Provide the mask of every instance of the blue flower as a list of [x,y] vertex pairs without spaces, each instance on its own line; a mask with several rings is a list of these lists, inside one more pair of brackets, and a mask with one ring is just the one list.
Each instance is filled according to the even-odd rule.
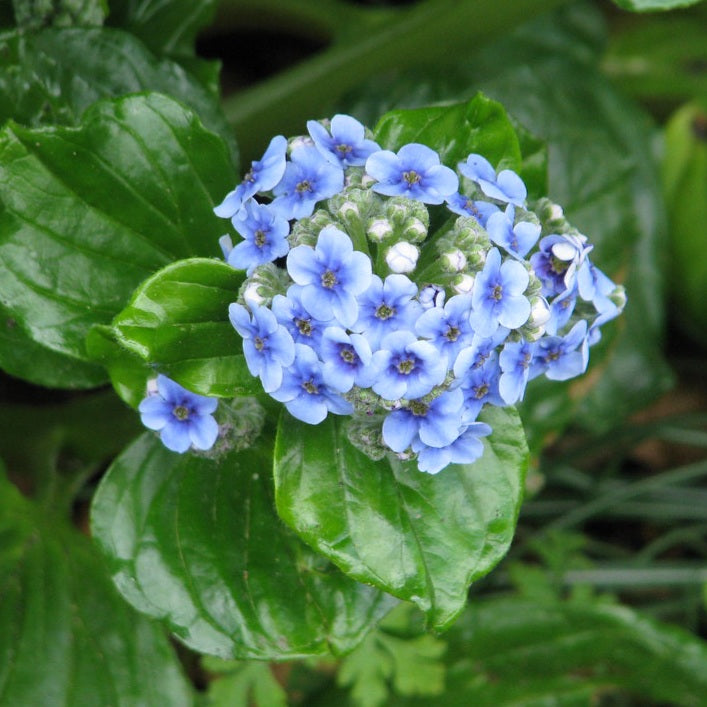
[[287,238],[289,231],[289,225],[288,221],[277,215],[267,206],[249,201],[232,221],[235,228],[244,240],[235,246],[227,255],[227,262],[233,267],[246,270],[249,276],[256,267],[286,255],[289,249]]
[[295,343],[300,343],[308,345],[318,351],[323,333],[326,327],[335,324],[334,318],[322,321],[313,317],[304,307],[301,300],[302,292],[304,288],[298,285],[291,285],[287,291],[287,296],[275,295],[272,302],[271,308],[277,319],[291,334]]
[[487,160],[478,154],[469,154],[466,163],[462,162],[458,164],[458,168],[462,175],[477,183],[485,195],[491,198],[518,206],[524,206],[527,195],[527,189],[519,176],[511,170],[503,170],[496,175],[495,170]]
[[472,343],[474,335],[469,319],[472,299],[471,295],[457,295],[450,298],[443,307],[434,307],[426,310],[417,320],[415,324],[415,330],[418,335],[431,341],[446,359],[450,368],[454,364],[457,354]]
[[318,424],[324,420],[329,412],[342,415],[351,414],[354,407],[329,387],[324,380],[321,361],[310,347],[302,344],[295,344],[296,353],[294,363],[285,370],[281,387],[270,393],[274,399],[284,403],[289,412],[298,419],[310,424]]
[[547,378],[553,380],[567,380],[585,372],[587,361],[582,351],[577,349],[583,344],[587,330],[587,324],[586,320],[579,320],[565,337],[549,336],[543,337],[536,342],[536,350],[530,373],[531,379],[544,372]]
[[509,329],[514,329],[523,325],[529,318],[531,309],[530,302],[523,294],[529,283],[529,273],[520,262],[509,260],[503,263],[498,248],[492,248],[489,252],[482,272],[477,275],[473,290],[472,299],[473,312],[470,321],[476,332],[482,336],[491,336],[500,325]]
[[271,393],[281,385],[283,374],[283,368],[293,363],[295,352],[295,345],[291,335],[276,319],[274,314],[266,307],[251,303],[252,319],[246,307],[233,302],[229,307],[229,319],[236,330],[243,338],[243,351],[249,371],[253,376],[260,376],[265,392]]
[[554,298],[550,304],[550,317],[545,326],[545,330],[548,335],[556,335],[562,329],[563,329],[569,320],[575,308],[577,296],[575,287]]
[[363,125],[352,117],[347,115],[337,114],[331,119],[329,130],[320,122],[311,120],[307,122],[308,131],[320,153],[331,163],[341,167],[356,166],[363,166],[369,155],[381,148],[376,142],[365,138],[365,129]]
[[366,161],[366,172],[378,182],[371,187],[375,192],[390,196],[402,196],[431,204],[440,204],[458,189],[458,178],[452,169],[440,164],[439,155],[429,147],[414,142],[402,147],[396,154],[388,150],[383,150],[373,153]]
[[377,372],[372,364],[372,354],[370,346],[364,335],[353,333],[349,334],[342,328],[334,326],[325,329],[318,352],[324,364],[323,371],[324,380],[330,388],[342,393],[348,392],[354,384],[361,388],[370,387],[375,379]]
[[541,239],[539,243],[539,251],[531,256],[530,261],[532,268],[543,284],[542,295],[549,297],[573,289],[576,283],[577,270],[591,248],[585,245],[586,241],[584,237],[567,234],[551,234]]
[[499,384],[500,370],[495,359],[489,361],[482,366],[470,368],[462,374],[458,375],[460,389],[463,391],[465,399],[465,412],[468,420],[474,420],[484,405],[489,404],[502,406],[503,402],[499,390]]
[[347,327],[353,325],[358,316],[358,307],[355,296],[366,290],[369,286],[372,274],[370,258],[363,253],[354,250],[351,240],[346,234],[333,226],[327,226],[321,230],[315,248],[305,245],[297,246],[290,251],[287,258],[287,269],[295,283],[302,286],[301,299],[304,308],[315,318],[324,321],[335,318],[340,325]]
[[260,160],[251,162],[251,168],[240,185],[226,196],[221,204],[213,209],[217,216],[224,218],[231,218],[239,212],[246,201],[251,198],[259,191],[267,191],[275,187],[285,173],[287,141],[283,135],[273,137],[267,149]]
[[292,149],[291,160],[287,164],[283,178],[274,189],[273,193],[276,197],[272,204],[272,208],[285,219],[300,219],[311,215],[317,202],[331,197],[343,189],[344,181],[344,171],[339,167],[333,165],[324,158],[315,146],[303,145]]
[[609,297],[616,287],[615,283],[590,261],[589,258],[585,258],[578,270],[577,277],[577,281],[578,291],[581,298],[586,301],[591,301],[596,309],[599,313],[616,310],[616,306]]
[[412,400],[405,406],[391,412],[384,420],[382,430],[383,440],[389,448],[398,453],[402,453],[412,445],[418,438],[424,446],[445,447],[457,438],[463,426],[462,419],[462,409],[464,402],[464,396],[460,390],[451,390],[443,393],[432,401]]
[[412,450],[418,454],[417,462],[419,470],[431,474],[436,474],[450,464],[471,464],[483,454],[483,444],[479,438],[486,436],[492,433],[492,428],[487,424],[479,422],[472,422],[466,426],[460,435],[451,443],[445,447],[437,448],[424,445],[419,439],[413,441]]
[[535,344],[524,340],[514,342],[507,342],[499,357],[499,363],[501,371],[499,382],[499,392],[502,399],[507,405],[511,405],[523,399],[526,385],[529,378],[530,368],[535,353]]
[[490,360],[496,361],[497,355],[497,348],[507,337],[510,331],[500,326],[492,336],[486,337],[475,334],[469,346],[463,349],[458,355],[453,365],[454,374],[456,378],[461,378],[469,369],[482,367]]
[[416,319],[422,312],[422,307],[414,298],[418,291],[416,284],[403,274],[393,274],[387,276],[384,281],[376,275],[372,276],[370,286],[358,298],[359,314],[358,319],[352,329],[359,332],[365,332],[372,349],[376,350],[384,336],[398,330],[412,330]]
[[488,219],[491,215],[500,211],[499,207],[490,202],[479,200],[475,201],[457,192],[446,198],[446,200],[449,210],[461,216],[473,217],[482,227],[485,227]]
[[523,258],[535,244],[541,232],[540,225],[530,222],[522,221],[514,226],[515,210],[513,205],[509,204],[504,212],[499,212],[491,215],[485,226],[491,241],[502,247],[512,255]]
[[440,356],[435,346],[426,341],[420,340],[410,331],[402,330],[386,335],[381,342],[381,349],[373,355],[373,365],[377,366],[378,377],[372,386],[374,391],[387,400],[395,400],[404,397],[410,399],[419,398],[431,392],[433,388],[443,382],[447,371],[446,360]]
[[203,396],[190,392],[164,375],[159,375],[157,379],[157,392],[145,398],[138,407],[142,422],[148,429],[160,431],[160,437],[163,444],[172,451],[184,453],[191,447],[200,450],[209,450],[217,439],[219,428],[212,414],[218,406],[217,399]]

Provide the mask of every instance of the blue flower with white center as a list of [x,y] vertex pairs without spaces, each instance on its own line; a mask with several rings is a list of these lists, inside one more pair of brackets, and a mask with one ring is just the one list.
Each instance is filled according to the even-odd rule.
[[384,442],[389,448],[398,453],[405,452],[418,438],[424,446],[443,447],[455,441],[463,427],[462,418],[462,410],[464,403],[464,396],[460,390],[451,390],[443,393],[428,403],[423,400],[410,400],[408,404],[389,413],[383,423],[382,432]]
[[476,418],[483,406],[488,403],[493,405],[502,406],[503,402],[499,390],[500,369],[496,360],[492,360],[480,367],[470,368],[457,378],[460,380],[459,387],[464,394],[465,402],[465,412],[468,419],[472,420]]
[[383,337],[394,331],[413,329],[415,321],[422,312],[422,306],[414,299],[418,292],[417,285],[406,276],[401,274],[391,274],[386,277],[384,281],[376,275],[372,276],[370,286],[358,297],[359,315],[352,329],[358,332],[364,332],[373,350],[377,349]]
[[455,295],[449,299],[444,306],[431,308],[422,313],[415,323],[415,331],[419,336],[429,340],[447,360],[449,367],[453,366],[458,353],[463,349],[471,345],[474,337],[474,332],[469,321],[469,316],[471,309],[471,295]]
[[260,376],[265,392],[271,393],[281,385],[283,376],[283,368],[292,365],[295,353],[295,345],[291,335],[277,320],[274,315],[267,307],[251,304],[252,319],[247,307],[233,302],[229,307],[229,319],[236,330],[243,338],[243,351],[249,371],[253,376]]
[[192,393],[164,375],[158,375],[156,383],[157,391],[142,400],[138,408],[142,422],[148,429],[160,431],[160,439],[167,448],[175,452],[184,453],[191,447],[198,450],[209,450],[217,439],[219,430],[218,425],[212,414],[216,410],[218,403],[217,399]]
[[529,319],[531,308],[529,300],[523,295],[529,283],[529,273],[521,263],[514,260],[503,261],[497,248],[492,248],[489,252],[482,272],[477,275],[474,285],[472,300],[473,311],[470,320],[475,331],[482,336],[489,336],[494,334],[499,325],[514,330],[522,325]]
[[374,141],[365,138],[365,128],[360,122],[348,115],[338,114],[331,119],[329,130],[320,122],[311,120],[306,123],[308,131],[320,153],[330,162],[343,168],[351,166],[363,166],[370,154],[380,150],[380,146]]
[[286,166],[286,159],[287,141],[283,135],[273,137],[260,160],[251,162],[251,168],[245,176],[241,184],[226,196],[221,204],[214,208],[214,213],[218,216],[224,218],[231,218],[236,215],[247,201],[260,191],[267,191],[274,188],[284,175]]
[[333,196],[342,190],[344,183],[344,171],[326,160],[315,146],[300,146],[292,150],[291,161],[287,163],[284,176],[272,191],[276,198],[272,203],[272,208],[285,219],[298,219],[310,216],[313,212],[316,203]]
[[275,295],[272,302],[271,308],[279,323],[285,326],[292,336],[295,343],[305,344],[318,351],[325,327],[335,325],[334,318],[324,321],[314,318],[304,307],[301,300],[302,292],[304,288],[298,285],[291,285],[287,291],[287,296]]
[[369,344],[364,335],[354,333],[350,334],[340,327],[328,327],[324,332],[318,352],[324,364],[323,371],[324,380],[330,388],[341,393],[347,393],[355,384],[360,388],[370,387],[377,376],[377,370],[372,364],[372,352]]
[[352,414],[353,406],[328,386],[324,380],[322,363],[311,348],[302,344],[295,344],[296,353],[293,364],[285,370],[281,386],[270,394],[274,399],[284,403],[289,412],[298,419],[309,424],[318,424],[324,420],[329,412],[341,415]]
[[419,470],[431,474],[436,474],[450,464],[471,464],[483,455],[483,444],[480,438],[487,436],[492,433],[492,428],[485,423],[477,422],[472,422],[464,428],[463,432],[450,444],[441,448],[430,447],[425,445],[418,439],[413,441],[412,448],[418,455],[417,462]]
[[475,201],[457,192],[446,198],[446,200],[449,210],[461,216],[468,216],[472,217],[483,227],[485,227],[489,217],[493,214],[500,211],[499,207],[490,202],[478,200]]
[[539,243],[539,251],[533,254],[530,259],[530,263],[535,273],[542,283],[542,293],[546,298],[574,288],[576,283],[577,271],[591,247],[586,247],[586,239],[580,236],[552,234],[541,239]]
[[439,155],[429,147],[414,142],[402,147],[397,154],[388,150],[381,150],[368,157],[365,168],[368,175],[378,181],[372,188],[377,193],[390,196],[402,196],[430,204],[441,204],[458,189],[458,178],[454,171],[440,163]]
[[535,349],[535,343],[522,340],[515,342],[507,342],[499,356],[499,364],[501,372],[499,380],[499,392],[502,399],[507,405],[511,405],[523,399],[526,385],[529,378],[530,368],[534,357]]
[[295,283],[302,286],[301,301],[307,312],[318,320],[325,321],[334,318],[342,326],[351,328],[358,316],[358,305],[355,297],[369,288],[372,275],[371,262],[367,255],[353,249],[353,245],[348,235],[333,226],[327,226],[320,231],[315,249],[306,245],[297,246],[290,251],[287,257],[287,269]]
[[586,369],[586,362],[582,351],[577,349],[583,344],[587,330],[587,324],[586,320],[579,320],[565,337],[551,336],[544,337],[537,341],[535,354],[529,377],[533,378],[543,373],[549,380],[567,380],[583,373]]
[[240,212],[232,220],[234,227],[244,240],[236,245],[228,254],[227,259],[228,264],[236,268],[245,270],[249,276],[256,267],[286,255],[289,250],[289,245],[287,238],[289,231],[289,224],[287,220],[274,213],[268,206],[259,204],[255,202],[248,202]]
[[458,164],[458,169],[462,175],[477,183],[485,195],[493,199],[523,207],[527,196],[527,190],[521,178],[511,170],[503,170],[497,174],[489,162],[479,154],[469,154],[466,163],[462,162]]
[[540,225],[530,222],[522,221],[514,225],[515,209],[513,205],[509,204],[504,212],[498,212],[490,216],[486,224],[486,229],[491,241],[502,247],[513,256],[523,258],[536,243],[541,231]]
[[426,395],[443,382],[447,371],[446,360],[440,356],[435,346],[427,341],[419,340],[411,331],[395,331],[385,336],[381,342],[381,349],[373,355],[373,363],[379,372],[377,380],[372,384],[372,389],[386,400],[396,400],[402,398],[415,399]]

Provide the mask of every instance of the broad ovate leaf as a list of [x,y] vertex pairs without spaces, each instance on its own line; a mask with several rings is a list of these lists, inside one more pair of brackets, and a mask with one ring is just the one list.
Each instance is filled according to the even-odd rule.
[[275,483],[278,514],[303,540],[338,565],[347,575],[414,603],[426,613],[430,627],[445,629],[465,606],[469,584],[487,573],[504,556],[511,542],[520,505],[528,454],[520,421],[514,409],[491,408],[481,418],[493,427],[493,434],[484,441],[484,455],[473,464],[449,466],[434,476],[419,471],[415,462],[401,462],[392,455],[374,462],[348,441],[344,421],[330,416],[319,426],[307,426],[284,412],[280,420],[275,451]]

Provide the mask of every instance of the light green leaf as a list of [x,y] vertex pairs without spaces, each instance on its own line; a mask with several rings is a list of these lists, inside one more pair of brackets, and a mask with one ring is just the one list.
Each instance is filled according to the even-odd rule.
[[485,440],[483,457],[470,465],[451,465],[434,476],[420,472],[414,462],[401,462],[392,456],[374,463],[347,440],[344,423],[332,416],[318,426],[307,426],[283,412],[278,431],[275,453],[275,483],[278,514],[300,537],[354,578],[380,588],[400,598],[412,601],[427,614],[429,624],[438,630],[448,627],[465,605],[469,584],[489,571],[506,553],[514,532],[527,463],[527,450],[519,419],[514,409],[492,408],[481,417],[493,427],[493,435]]
[[190,687],[182,674],[172,649],[160,629],[131,610],[119,596],[106,575],[104,565],[87,539],[54,514],[36,506],[21,496],[0,471],[0,655],[0,701],[4,705],[144,705],[148,704],[191,705],[193,701]]
[[[154,271],[176,259],[196,254],[220,255],[218,241],[223,226],[211,210],[236,180],[224,142],[203,128],[195,115],[168,97],[150,94],[97,103],[87,114],[80,128],[29,129],[9,122],[0,133],[0,307],[2,326],[0,365],[10,373],[40,384],[68,387],[94,385],[105,379],[99,368],[87,358],[84,341],[90,326],[108,323],[125,305],[134,288]],[[69,363],[62,368],[52,366],[63,359]]]
[[252,662],[224,661],[207,656],[202,663],[209,672],[224,673],[208,683],[207,704],[212,707],[287,707],[287,694],[275,678],[269,664],[253,661]]
[[273,507],[270,474],[272,461],[266,440],[248,450],[227,452],[216,460],[207,456],[177,455],[165,449],[154,435],[146,433],[116,459],[97,490],[92,509],[92,533],[106,556],[114,580],[123,596],[140,611],[163,620],[186,645],[200,652],[231,658],[273,660],[350,651],[391,606],[391,599],[372,588],[354,582],[309,549],[279,523]]

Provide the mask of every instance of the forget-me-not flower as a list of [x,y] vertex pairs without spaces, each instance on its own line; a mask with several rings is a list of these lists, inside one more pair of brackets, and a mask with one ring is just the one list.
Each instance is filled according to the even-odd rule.
[[535,349],[535,343],[523,340],[515,342],[507,342],[499,356],[499,364],[501,372],[499,380],[499,392],[501,397],[506,404],[511,405],[523,399],[526,385],[529,378],[530,368],[533,360]]
[[518,206],[524,206],[527,193],[525,185],[520,177],[511,170],[502,170],[497,174],[489,162],[479,154],[470,154],[465,162],[458,163],[458,168],[462,175],[477,183],[486,196],[500,201]]
[[587,332],[587,324],[586,320],[579,320],[564,337],[558,336],[546,336],[536,342],[535,354],[530,373],[532,379],[543,372],[548,379],[561,381],[570,379],[584,372],[586,365],[585,359],[580,348]]
[[367,255],[353,249],[353,245],[348,235],[334,226],[327,226],[320,231],[315,249],[306,245],[297,246],[290,251],[287,257],[287,269],[295,283],[302,286],[301,301],[305,309],[314,317],[321,320],[336,319],[339,324],[346,327],[353,325],[358,316],[357,295],[365,291],[369,286],[372,274],[371,262]]
[[229,319],[236,330],[243,338],[243,351],[249,371],[253,376],[260,376],[265,392],[271,393],[281,385],[283,374],[283,368],[293,363],[295,352],[295,345],[291,335],[277,320],[271,310],[266,307],[251,303],[252,317],[245,306],[233,302],[229,307]]
[[388,150],[383,150],[373,153],[366,161],[366,172],[378,182],[371,188],[377,193],[390,196],[402,196],[431,204],[440,204],[458,189],[458,178],[454,171],[440,163],[439,155],[427,146],[415,143],[411,143],[402,147],[397,154]]
[[446,201],[449,210],[461,216],[468,216],[472,217],[483,227],[485,227],[489,217],[493,214],[500,211],[498,206],[490,202],[479,200],[475,200],[456,192],[447,198]]
[[445,356],[450,367],[454,364],[457,354],[464,348],[471,345],[474,336],[474,332],[469,321],[472,299],[471,295],[455,295],[449,299],[443,307],[435,307],[425,310],[415,323],[415,330],[418,335],[431,341],[438,349],[441,355]]
[[286,159],[287,141],[284,136],[278,135],[272,139],[260,160],[251,162],[251,168],[236,189],[227,194],[222,203],[213,209],[217,216],[224,218],[231,218],[237,214],[245,203],[260,191],[267,191],[274,188],[282,178],[286,167]]
[[341,167],[356,166],[363,166],[369,155],[376,151],[380,150],[380,146],[374,141],[365,138],[365,128],[360,122],[348,115],[337,114],[332,118],[328,129],[320,122],[311,120],[306,123],[308,131],[320,153],[331,163]]
[[513,205],[509,204],[504,212],[497,212],[489,217],[485,226],[491,241],[502,247],[512,255],[521,258],[525,256],[536,243],[541,231],[540,225],[527,221],[522,221],[514,225],[515,209]]
[[138,408],[142,422],[149,429],[159,431],[162,443],[173,452],[184,453],[191,447],[200,450],[209,450],[217,439],[219,428],[212,414],[217,409],[218,399],[192,393],[164,375],[159,375],[156,382],[158,391],[142,400]]
[[472,422],[465,427],[463,431],[455,440],[445,447],[438,448],[425,445],[418,439],[413,441],[411,449],[419,455],[417,461],[419,470],[431,474],[436,474],[450,464],[471,464],[483,454],[483,444],[480,438],[491,434],[492,429],[488,424],[480,422]]
[[312,215],[317,202],[335,195],[343,188],[344,180],[343,170],[327,161],[315,146],[301,146],[293,149],[283,177],[273,190],[275,197],[271,207],[285,219],[298,219]]
[[279,323],[283,324],[292,336],[295,343],[300,343],[308,345],[318,350],[325,327],[335,325],[334,318],[323,321],[312,316],[305,308],[300,299],[304,288],[298,285],[292,285],[288,288],[286,296],[278,294],[273,297],[271,308]]
[[325,381],[332,389],[345,394],[356,384],[360,388],[365,388],[370,386],[376,378],[377,370],[372,364],[372,353],[369,342],[364,335],[354,333],[348,334],[342,327],[333,326],[325,329],[319,349],[319,354],[324,364],[323,375]]

